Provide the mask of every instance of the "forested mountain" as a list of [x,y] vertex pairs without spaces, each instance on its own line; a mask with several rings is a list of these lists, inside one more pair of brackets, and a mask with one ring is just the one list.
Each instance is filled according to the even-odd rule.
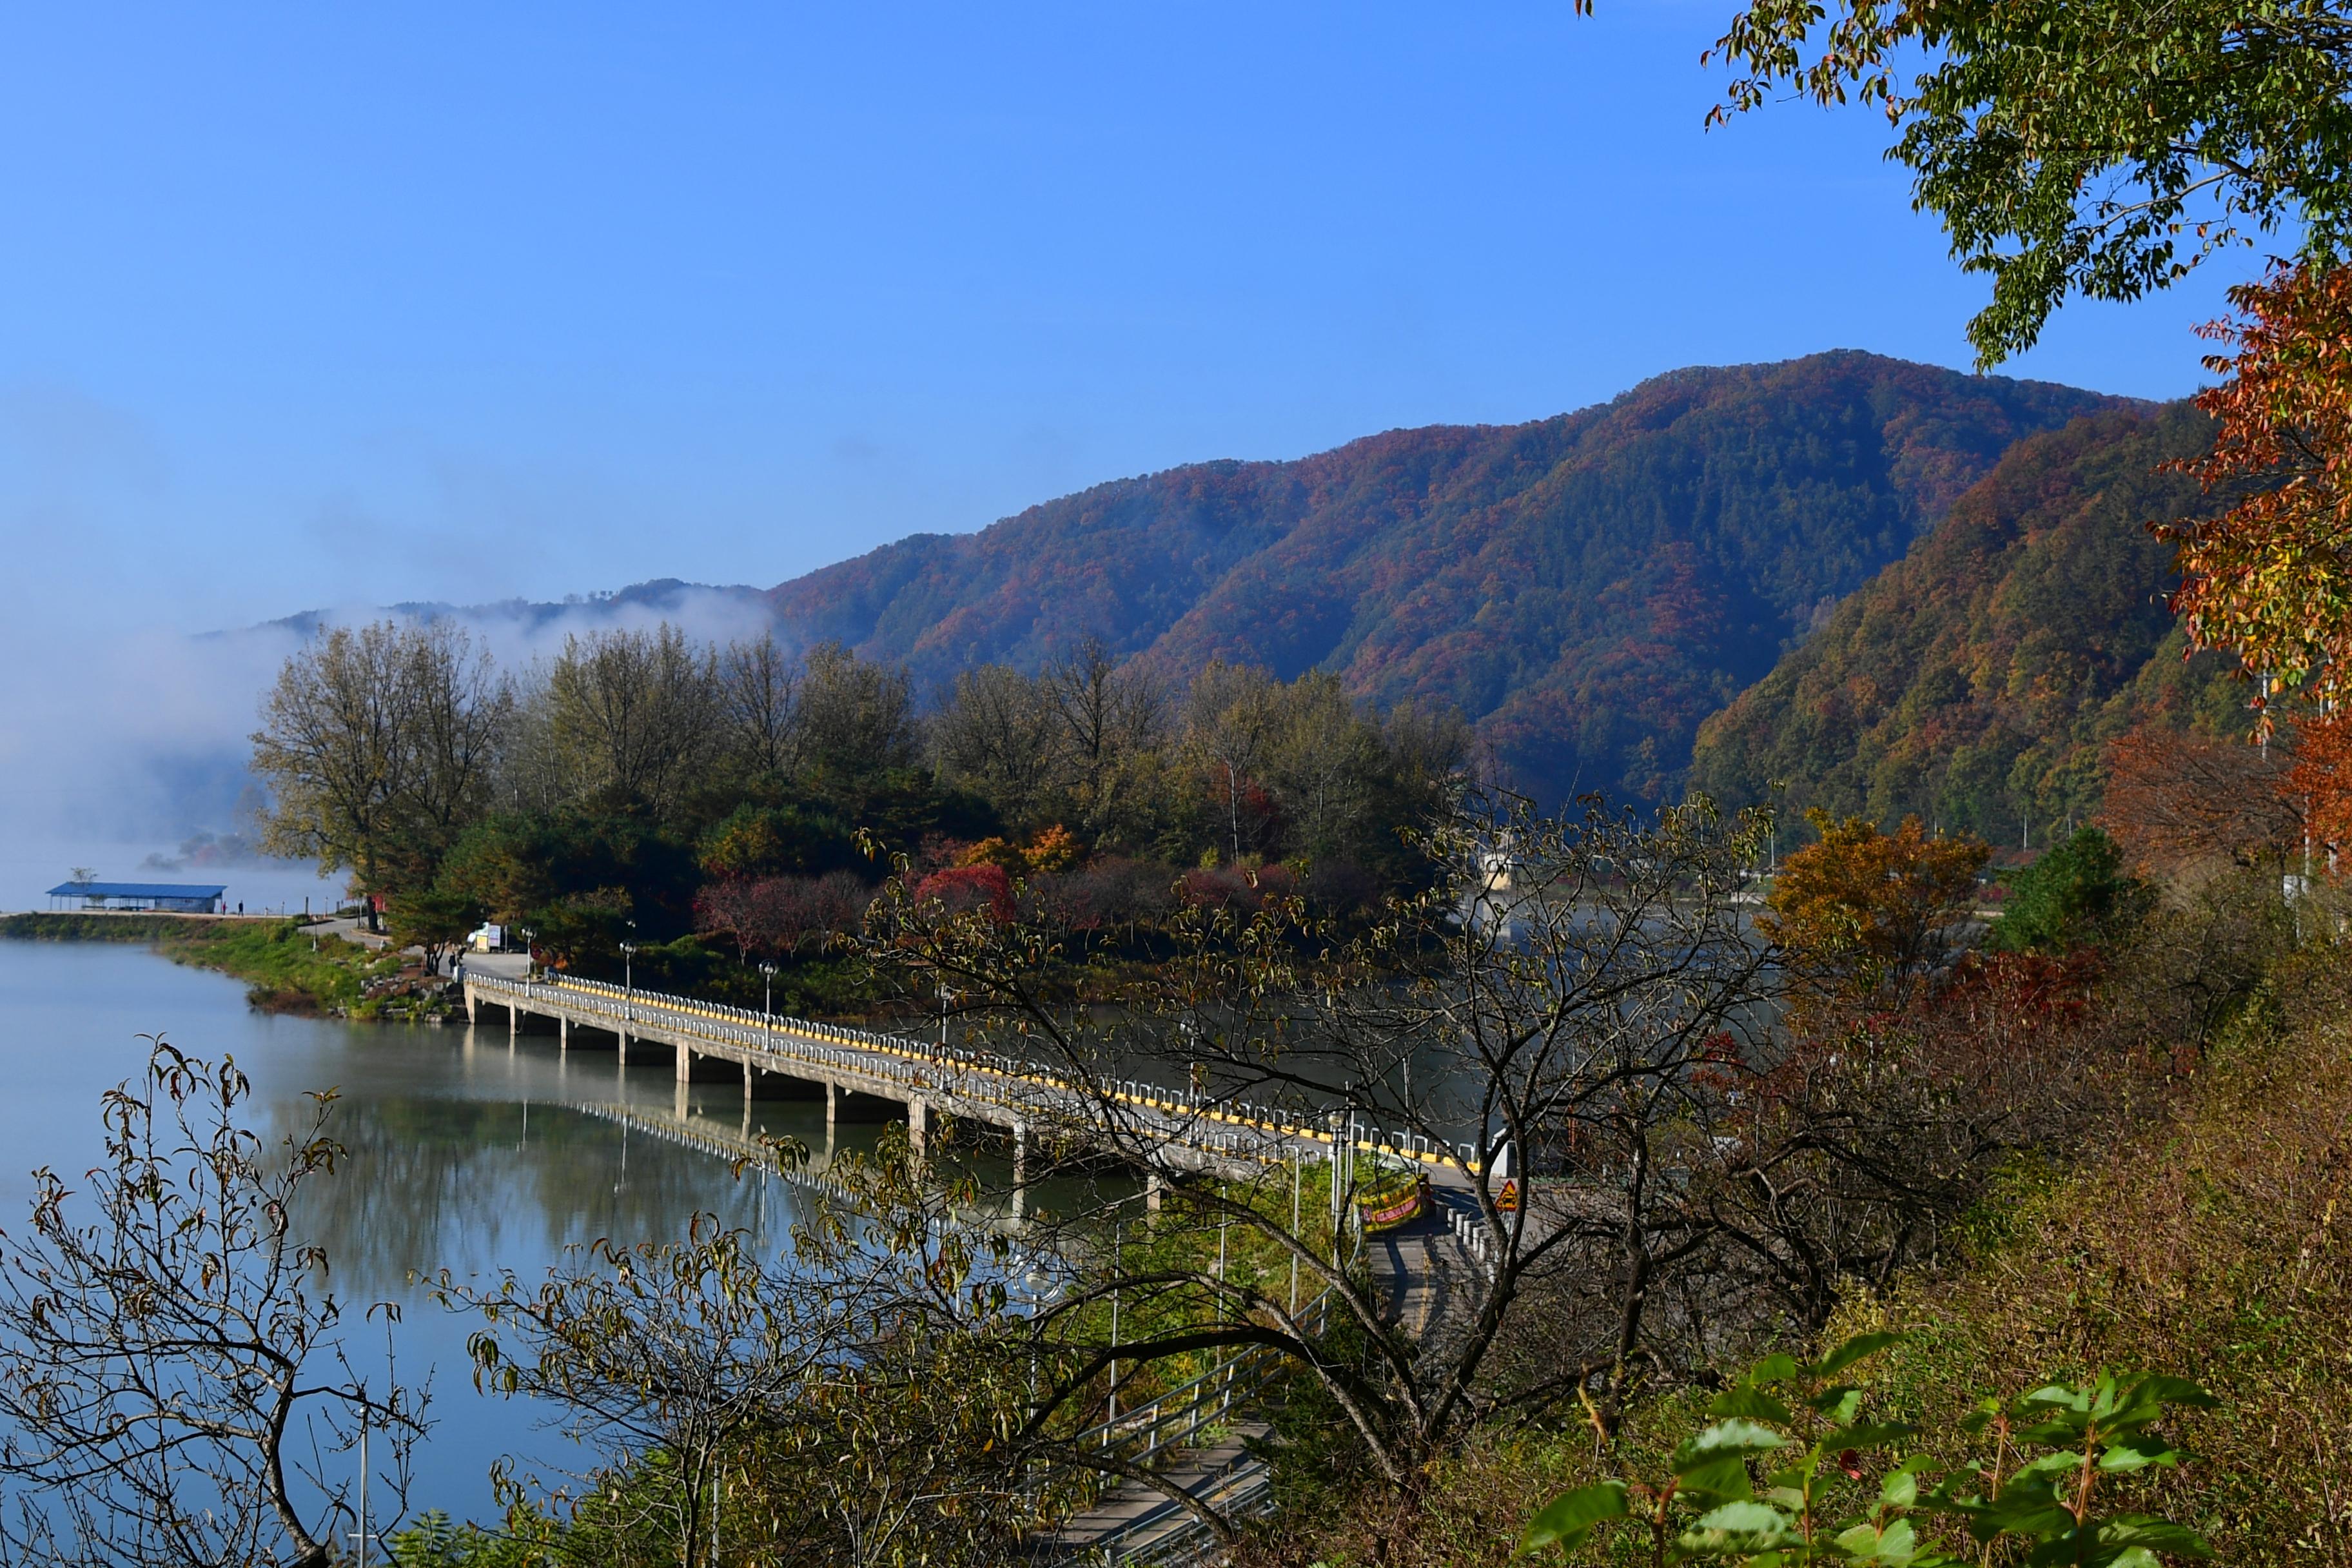
[[1327,668],[1358,698],[1457,707],[1519,780],[1543,795],[1593,788],[1654,798],[1677,786],[1698,721],[1771,670],[1779,655],[1930,528],[2018,440],[2116,401],[2046,384],[1973,377],[1853,352],[1772,364],[1683,371],[1652,380],[1604,405],[1525,425],[1396,430],[1294,462],[1210,462],[1111,483],[1035,507],[972,535],[919,535],[781,585],[770,595],[781,626],[795,642],[837,639],[863,655],[906,663],[927,687],[991,661],[1030,670],[1090,637],[1181,679],[1214,658],[1265,666],[1282,678]]
[[2155,471],[2163,461],[2198,452],[2210,437],[2205,418],[2182,404],[2156,411],[2110,410],[2020,443],[1907,555],[1837,607],[1824,626],[1698,732],[1693,784],[1732,803],[1756,799],[1781,782],[1790,807],[1818,806],[1890,821],[1911,813],[1932,824],[2020,843],[2030,815],[2037,843],[2048,824],[2085,818],[2099,803],[2101,751],[2107,741],[2143,721],[2223,734],[2245,729],[2247,691],[2214,655],[2183,662],[2184,643],[2164,600],[2173,583],[2171,548],[2145,531],[2145,521],[2181,517],[2202,504],[2193,479]]

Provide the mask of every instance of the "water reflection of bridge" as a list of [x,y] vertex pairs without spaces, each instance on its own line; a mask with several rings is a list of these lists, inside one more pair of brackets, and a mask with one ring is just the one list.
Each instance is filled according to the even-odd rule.
[[831,1173],[831,1149],[821,1153],[812,1151],[806,1159],[792,1158],[783,1142],[749,1131],[747,1105],[746,1128],[740,1132],[680,1111],[671,1112],[624,1102],[563,1101],[563,1108],[768,1173],[777,1174],[793,1184],[845,1196],[848,1189]]

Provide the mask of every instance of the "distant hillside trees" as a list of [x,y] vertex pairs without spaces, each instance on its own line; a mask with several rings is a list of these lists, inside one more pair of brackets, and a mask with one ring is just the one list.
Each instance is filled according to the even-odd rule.
[[2147,520],[2189,517],[2203,504],[2194,480],[2159,467],[2204,452],[2213,426],[2195,410],[2179,405],[2153,414],[2105,413],[2021,443],[1905,558],[1835,608],[1821,629],[1698,731],[1693,786],[1736,804],[1780,794],[1786,806],[1894,821],[1906,816],[2018,847],[2051,844],[2100,809],[2108,743],[2135,729],[2242,738],[2250,721],[2232,662],[2211,653],[2192,658],[2163,600],[2176,583],[2167,545],[2145,531]]

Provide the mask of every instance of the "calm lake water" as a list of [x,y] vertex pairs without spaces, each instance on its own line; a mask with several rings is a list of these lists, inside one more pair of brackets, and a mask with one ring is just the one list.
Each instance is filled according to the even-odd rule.
[[[0,941],[0,1225],[21,1229],[36,1166],[78,1173],[101,1152],[99,1095],[142,1068],[152,1033],[196,1056],[233,1056],[256,1084],[255,1124],[280,1133],[300,1123],[306,1090],[340,1089],[331,1130],[354,1156],[334,1177],[322,1179],[315,1230],[329,1249],[355,1363],[382,1365],[383,1334],[361,1323],[360,1306],[383,1300],[404,1309],[395,1342],[404,1381],[433,1368],[435,1430],[419,1462],[413,1504],[488,1519],[490,1463],[510,1452],[546,1470],[576,1466],[577,1458],[530,1406],[476,1394],[462,1348],[472,1321],[446,1314],[408,1277],[445,1268],[478,1275],[509,1267],[534,1278],[568,1246],[606,1237],[624,1243],[677,1237],[694,1212],[710,1211],[781,1246],[788,1239],[794,1188],[779,1179],[736,1175],[729,1160],[683,1146],[652,1131],[681,1110],[668,1053],[648,1048],[624,1077],[611,1050],[558,1053],[552,1035],[509,1039],[503,1022],[480,1030],[360,1025],[253,1013],[237,981],[175,964],[138,947]],[[786,1086],[766,1079],[748,1109],[738,1080],[692,1083],[683,1110],[689,1124],[738,1135],[746,1127],[824,1147],[823,1100],[764,1098]],[[878,1128],[843,1126],[845,1145],[870,1144]],[[612,1118],[618,1106],[645,1117],[634,1129]]]

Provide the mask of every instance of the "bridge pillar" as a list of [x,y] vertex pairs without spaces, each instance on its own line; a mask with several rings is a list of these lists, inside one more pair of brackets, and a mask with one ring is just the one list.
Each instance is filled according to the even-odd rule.
[[1013,1150],[1012,1206],[1012,1215],[1016,1222],[1024,1217],[1025,1207],[1026,1170],[1028,1149],[1028,1131],[1025,1122],[1016,1121],[1013,1125]]
[[825,1153],[829,1164],[834,1149],[839,1092],[835,1085],[828,1080],[825,1084]]
[[908,1142],[911,1154],[918,1160],[923,1159],[928,1131],[929,1110],[927,1102],[920,1099],[911,1099],[908,1103]]
[[676,1082],[674,1091],[674,1114],[679,1121],[686,1121],[689,1113],[689,1084],[686,1079],[680,1078]]
[[742,1064],[743,1073],[743,1089],[747,1119],[749,1114],[749,1106],[753,1094],[754,1081],[754,1069],[750,1059],[746,1058]]
[[692,1054],[688,1047],[681,1042],[676,1047],[675,1060],[677,1079],[682,1084],[690,1080],[692,1067]]
[[[470,987],[467,987],[463,994],[469,1028],[477,1022],[477,996]],[[511,1017],[511,1008],[509,1014]]]
[[1165,1185],[1157,1169],[1148,1173],[1146,1189],[1146,1207],[1149,1212],[1155,1215],[1162,1211]]
[[519,1032],[519,1009],[510,1004],[507,1008],[509,1022],[509,1043],[511,1047],[515,1041]]
[[559,1030],[559,1052],[568,1052],[568,1016],[558,1014]]
[[618,1067],[625,1068],[630,1037],[625,1029],[617,1033],[617,1041]]

